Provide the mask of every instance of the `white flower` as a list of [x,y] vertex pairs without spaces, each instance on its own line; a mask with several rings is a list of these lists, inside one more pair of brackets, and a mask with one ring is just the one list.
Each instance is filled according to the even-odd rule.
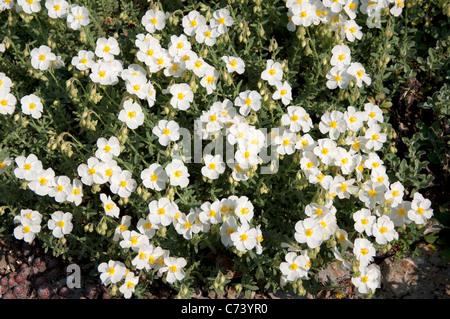
[[384,215],[378,218],[376,222],[373,226],[373,229],[372,233],[374,237],[375,235],[375,239],[378,244],[383,245],[395,239],[398,239],[399,236],[397,232],[394,228],[395,226],[393,222],[388,216]]
[[99,162],[99,163],[95,168],[98,173],[103,176],[103,181],[104,183],[109,182],[111,182],[111,176],[122,171],[121,167],[118,165],[116,160],[109,160],[105,162]]
[[198,27],[206,25],[206,21],[205,17],[201,15],[198,11],[194,10],[193,10],[188,13],[188,14],[184,16],[182,20],[182,24],[184,31],[184,33],[188,36],[192,36],[196,34],[196,31]]
[[116,204],[111,198],[112,197],[101,192],[100,197],[100,199],[102,203],[102,208],[103,206],[106,215],[109,216],[113,217],[118,218],[120,213],[120,209]]
[[217,179],[225,170],[225,163],[224,163],[221,155],[216,155],[214,156],[210,154],[204,156],[204,165],[201,170],[202,175],[212,180]]
[[139,99],[146,99],[148,92],[148,82],[146,76],[131,76],[127,78],[126,83],[126,88],[128,93],[136,95]]
[[300,167],[309,179],[309,175],[318,173],[319,169],[318,168],[319,164],[319,160],[313,152],[309,151],[304,151],[306,152],[302,152],[300,162]]
[[159,31],[165,28],[166,20],[168,18],[170,14],[159,10],[156,11],[152,9],[147,11],[146,12],[144,16],[143,16],[141,21],[147,32],[152,33],[153,33],[158,30]]
[[175,215],[178,210],[177,205],[166,197],[163,197],[158,200],[154,200],[150,202],[148,206],[149,208],[149,213],[155,217],[152,221],[158,225],[167,226],[171,224]]
[[261,96],[257,91],[251,90],[246,90],[248,91],[240,92],[238,98],[237,96],[234,102],[235,105],[240,107],[239,112],[241,115],[246,116],[248,115],[251,109],[255,111],[258,111],[261,107],[261,101],[262,97]]
[[356,84],[358,87],[362,87],[363,83],[363,82],[370,86],[371,82],[371,79],[364,68],[361,63],[357,62],[352,62],[348,68],[347,67],[347,72],[348,74],[356,79]]
[[[12,9],[13,8],[15,4],[13,0],[1,0],[0,3],[0,12],[6,10]],[[0,52],[4,52],[5,51],[1,51],[0,49]],[[0,46],[1,48],[1,43]]]
[[292,99],[292,89],[288,82],[286,81],[282,82],[280,81],[275,83],[276,90],[273,94],[272,97],[275,101],[276,100],[282,99],[281,100],[284,105],[289,105]]
[[346,20],[344,24],[344,32],[346,37],[348,41],[353,42],[355,41],[355,39],[361,40],[363,34],[361,30],[362,28],[357,24],[355,20]]
[[386,133],[382,133],[381,131],[381,127],[377,124],[373,124],[372,126],[368,128],[365,134],[365,138],[367,139],[365,146],[367,149],[377,151],[381,149],[383,145],[384,142],[386,142],[387,137]]
[[217,200],[213,202],[207,202],[203,203],[200,207],[201,212],[199,214],[199,218],[202,223],[204,223],[217,224],[222,222],[222,215],[221,210],[222,204],[220,200]]
[[165,189],[168,178],[167,174],[163,167],[160,164],[154,163],[145,169],[141,173],[141,177],[143,184],[146,188],[155,189],[153,190],[160,191]]
[[186,36],[187,35],[181,34],[180,36],[174,35],[171,36],[169,45],[168,46],[168,51],[169,53],[172,57],[181,56],[181,57],[188,53],[191,49],[191,44]]
[[369,181],[364,182],[364,189],[359,191],[359,199],[364,203],[367,208],[374,208],[378,204],[384,204],[384,195],[387,189],[385,185],[380,183],[375,182],[371,180],[367,180]]
[[71,61],[71,64],[75,66],[78,70],[83,71],[91,68],[94,63],[95,63],[93,59],[95,55],[94,52],[85,50],[79,50],[77,56],[73,57]]
[[358,4],[359,0],[347,0],[345,5],[344,6],[344,11],[346,12],[350,19],[355,19],[357,15]]
[[186,110],[191,106],[189,105],[193,102],[194,94],[191,89],[191,88],[188,84],[184,83],[179,83],[181,84],[175,84],[170,87],[169,91],[172,96],[170,103],[174,108],[181,110]]
[[376,217],[372,215],[372,213],[369,209],[363,208],[353,214],[353,220],[355,221],[354,226],[355,230],[360,233],[366,232],[367,235],[370,236],[372,235],[373,226],[375,222]]
[[31,115],[33,118],[38,119],[42,116],[43,106],[43,105],[40,98],[34,94],[30,94],[22,97],[20,103],[21,101],[21,106],[23,114]]
[[226,68],[229,73],[236,72],[240,74],[244,73],[245,69],[245,64],[243,60],[239,57],[229,56],[222,56],[221,58],[226,64]]
[[221,225],[220,229],[221,239],[222,244],[226,247],[234,245],[233,244],[233,242],[231,238],[231,234],[233,234],[238,229],[238,225],[235,216],[231,216],[226,219],[226,221]]
[[433,215],[433,210],[431,207],[431,200],[424,198],[424,196],[418,192],[416,192],[411,203],[411,209],[407,211],[407,215],[410,220],[420,225],[426,223]]
[[227,32],[227,28],[231,26],[234,22],[234,20],[230,13],[231,12],[227,9],[223,8],[217,10],[213,12],[213,17],[210,22],[212,27],[217,30],[219,34],[223,34]]
[[250,228],[250,225],[247,223],[243,223],[245,224],[240,225],[235,232],[231,233],[230,238],[238,251],[243,251],[250,250],[256,247],[257,241],[257,232],[255,228]]
[[169,177],[170,185],[175,186],[179,186],[182,188],[186,187],[189,183],[189,179],[188,178],[190,175],[187,168],[181,160],[177,159],[173,159],[172,162],[167,165],[165,169],[168,176]]
[[307,271],[310,267],[311,263],[310,264],[309,257],[305,254],[297,255],[297,252],[290,252],[285,255],[285,262],[280,263],[280,270],[285,277],[286,275],[287,281],[296,281],[300,278],[307,277]]
[[364,125],[364,121],[367,120],[367,116],[366,112],[357,111],[353,106],[349,106],[346,112],[344,112],[344,119],[346,123],[347,128],[354,132],[358,132],[362,127]]
[[48,195],[54,198],[57,202],[61,203],[66,201],[71,191],[71,180],[66,176],[58,176],[56,177],[55,177],[52,183],[53,187],[49,191]]
[[219,76],[219,72],[213,67],[209,66],[205,68],[204,74],[200,82],[201,86],[205,88],[206,88],[207,93],[208,95],[212,93],[216,88],[217,83]]
[[126,170],[122,170],[121,172],[115,173],[111,176],[111,182],[110,189],[114,194],[118,194],[121,197],[129,197],[134,190],[136,189],[137,185],[136,181],[132,178],[132,174],[130,171]]
[[343,8],[346,2],[346,0],[323,0],[323,5],[326,7],[330,8],[332,12],[337,13],[339,13]]
[[135,290],[137,283],[138,285],[139,280],[139,276],[135,276],[134,273],[130,272],[126,275],[124,283],[119,287],[119,290],[123,295],[125,299],[130,299]]
[[146,218],[140,218],[137,224],[137,228],[139,232],[145,235],[150,239],[154,236],[156,232],[159,228],[158,223],[157,225],[156,215],[152,214],[148,214]]
[[326,75],[326,77],[328,81],[326,83],[327,87],[331,90],[335,89],[338,87],[342,89],[344,89],[348,87],[350,79],[347,72],[347,68],[346,66],[342,67],[335,66],[330,69],[330,70]]
[[337,147],[337,143],[333,140],[328,138],[322,138],[324,139],[319,139],[317,142],[317,146],[314,147],[313,153],[320,158],[321,162],[326,165],[330,165],[334,164],[335,159],[335,155]]
[[67,17],[67,23],[70,28],[74,30],[78,30],[83,26],[87,26],[90,22],[89,13],[88,9],[83,6],[74,5],[69,8],[69,11]]
[[289,155],[294,153],[296,149],[297,139],[297,135],[289,130],[286,129],[279,135],[275,137],[274,141],[276,145],[278,145],[276,150],[278,154],[283,155],[287,154]]
[[104,262],[100,263],[97,269],[100,274],[100,278],[103,284],[107,286],[112,283],[113,284],[120,282],[124,277],[127,272],[126,266],[123,262],[111,260],[107,262],[109,263]]
[[53,184],[55,173],[52,168],[47,168],[49,169],[44,169],[37,173],[35,177],[28,185],[28,187],[38,195],[43,196],[44,196],[48,195]]
[[368,240],[364,238],[358,238],[354,240],[353,253],[356,257],[356,258],[360,263],[360,267],[362,267],[366,266],[371,262],[372,262],[376,254],[376,251],[372,243]]
[[258,155],[259,150],[257,146],[252,144],[248,144],[241,147],[235,152],[235,159],[241,168],[247,169],[251,166],[253,166],[258,165],[261,159]]
[[295,238],[297,242],[301,244],[306,243],[309,248],[314,248],[318,247],[322,244],[323,240],[323,228],[318,222],[315,218],[310,217],[303,220],[299,221],[295,224]]
[[403,202],[403,198],[405,189],[403,185],[402,185],[400,181],[398,181],[390,185],[390,189],[385,194],[385,200],[389,202],[391,207],[395,207],[399,205]]
[[400,15],[402,12],[405,5],[405,1],[399,0],[395,0],[393,1],[389,1],[395,3],[393,7],[390,8],[390,12],[392,15],[396,17]]
[[288,126],[291,132],[298,132],[301,130],[306,133],[310,131],[313,126],[312,120],[306,112],[304,108],[299,106],[287,106],[287,114],[283,114],[281,120],[283,125]]
[[346,175],[351,174],[354,170],[356,166],[356,157],[350,152],[349,152],[343,148],[339,147],[338,147],[334,153],[335,159],[335,166],[336,166],[340,167],[342,174]]
[[113,136],[108,139],[102,137],[97,140],[97,146],[98,148],[95,153],[95,156],[102,161],[107,162],[113,159],[113,156],[119,156],[120,152],[120,144],[118,139],[114,136]]
[[12,81],[11,80],[5,73],[1,72],[0,73],[0,90],[2,90],[3,89],[5,93],[9,93],[11,88],[13,85]]
[[196,211],[191,210],[189,214],[187,214],[181,213],[179,216],[175,225],[175,228],[178,234],[182,235],[183,237],[184,238],[188,240],[192,239],[193,234],[199,233],[202,229],[202,228],[199,222],[198,224],[197,218],[199,218],[199,213],[198,215]]
[[281,63],[277,62],[275,62],[271,59],[270,59],[266,61],[266,68],[261,74],[261,79],[268,81],[269,85],[270,85],[274,86],[276,83],[281,81],[283,76],[283,72],[281,67]]
[[134,251],[138,251],[140,248],[144,247],[149,244],[149,240],[147,236],[136,231],[132,230],[125,230],[122,234],[122,239],[119,244],[123,249],[130,248]]
[[355,194],[358,190],[358,187],[352,184],[356,181],[353,179],[346,180],[344,177],[340,176],[335,176],[332,186],[330,187],[330,191],[335,194],[341,199],[346,198],[350,198],[350,194],[351,195]]
[[39,215],[32,219],[27,216],[17,216],[13,219],[15,223],[21,223],[15,227],[13,233],[15,238],[19,240],[23,240],[28,243],[32,243],[37,233],[39,233],[41,229],[40,222],[41,224],[41,218],[39,213]]
[[249,223],[252,219],[254,215],[254,207],[249,198],[245,196],[242,196],[238,198],[234,212],[235,214],[239,219],[242,224]]
[[48,224],[48,228],[53,231],[52,232],[53,236],[57,238],[61,238],[66,235],[70,233],[73,229],[72,218],[72,214],[68,212],[65,213],[61,211],[56,211],[51,215],[51,219],[49,219]]
[[216,42],[219,35],[219,34],[216,29],[212,28],[209,24],[205,24],[198,27],[195,32],[195,38],[198,43],[204,43],[208,46],[213,46]]
[[344,118],[344,114],[339,111],[332,111],[331,113],[327,112],[321,116],[321,121],[319,124],[319,129],[322,134],[328,133],[330,138],[333,140],[337,140],[341,133],[345,132],[346,128],[346,124]]
[[14,112],[16,103],[17,103],[17,99],[10,93],[10,89],[6,87],[0,87],[0,114],[6,115],[7,114],[11,114]]
[[18,167],[14,169],[14,174],[17,178],[22,179],[26,179],[24,180],[30,181],[34,180],[38,173],[43,169],[42,162],[38,159],[36,155],[30,153],[27,157],[23,156],[19,156],[14,159]]
[[68,194],[67,201],[74,203],[77,207],[81,204],[83,196],[82,186],[83,186],[82,182],[78,179],[74,179],[71,186],[70,187]]
[[411,208],[411,202],[409,201],[403,201],[402,203],[395,207],[391,207],[391,214],[389,214],[390,219],[393,221],[395,226],[397,227],[401,227],[405,225],[411,223],[411,221],[408,217],[407,213]]
[[305,1],[304,3],[298,4],[293,5],[291,8],[293,14],[291,20],[292,18],[292,22],[296,25],[301,25],[305,27],[307,27],[311,25],[312,24],[315,13],[314,9],[310,3]]
[[102,184],[106,182],[106,178],[99,169],[99,166],[101,163],[98,158],[94,157],[90,157],[87,162],[79,165],[77,169],[78,174],[81,178],[82,183],[88,186],[90,186],[95,183],[96,184]]
[[123,238],[123,233],[128,229],[131,224],[131,221],[132,217],[128,215],[124,215],[126,216],[122,216],[120,223],[115,229],[115,231],[113,237],[113,241],[117,242],[119,240],[122,238]]
[[173,283],[178,280],[182,280],[185,276],[185,273],[183,269],[186,265],[187,263],[185,259],[181,257],[180,258],[170,257],[165,257],[164,260],[165,267],[160,271],[165,272],[166,272],[166,278],[167,282],[172,283]]
[[118,83],[119,79],[118,74],[112,67],[112,62],[108,62],[103,60],[101,60],[92,64],[91,68],[91,72],[89,76],[92,81],[99,84],[104,85],[114,85]]
[[123,109],[119,112],[118,119],[125,123],[130,129],[135,129],[142,125],[144,121],[144,114],[140,105],[135,102],[131,100],[126,100],[123,104]]
[[42,45],[38,48],[34,48],[30,53],[31,59],[31,63],[33,67],[33,68],[41,70],[46,70],[50,67],[51,63],[51,62],[56,60],[56,56],[53,52],[52,54],[50,47],[49,47],[45,45]]
[[359,294],[368,294],[376,289],[380,287],[381,282],[380,269],[377,264],[371,264],[367,267],[359,267],[359,273],[360,273],[358,277],[351,277],[351,281],[356,287]]
[[179,131],[179,127],[178,123],[172,120],[169,121],[165,120],[159,120],[158,125],[153,127],[152,132],[159,138],[158,140],[161,145],[166,146],[172,141],[177,141],[180,137]]
[[47,0],[45,4],[46,9],[47,7],[49,17],[54,19],[59,18],[64,18],[67,16],[67,12],[69,5],[67,1],[63,0]]
[[0,175],[4,173],[9,166],[13,163],[13,159],[9,157],[3,158],[5,159],[0,160]]
[[40,0],[18,0],[17,3],[22,9],[25,13],[30,14],[37,12],[39,12],[41,9]]
[[369,127],[375,124],[383,123],[384,120],[383,113],[380,107],[374,104],[370,103],[366,103],[364,106],[364,110],[366,114],[366,116],[365,120],[367,120],[367,123]]

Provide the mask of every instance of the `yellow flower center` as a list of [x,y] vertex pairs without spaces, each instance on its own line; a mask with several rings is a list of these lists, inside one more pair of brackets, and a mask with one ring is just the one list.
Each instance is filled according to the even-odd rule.
[[290,269],[294,270],[295,271],[298,267],[299,266],[295,263],[293,263],[290,265]]
[[280,95],[283,96],[287,94],[287,90],[286,89],[282,89],[280,92]]
[[274,74],[275,76],[276,70],[277,69],[271,69],[268,71],[269,75],[273,76]]
[[42,53],[39,57],[40,62],[41,61],[44,61],[46,58],[47,57],[43,54]]
[[305,232],[305,234],[307,237],[311,237],[313,234],[313,230],[311,229],[307,229]]
[[109,275],[113,275],[115,272],[115,268],[113,267],[109,267],[108,269],[108,273]]
[[127,186],[127,182],[124,180],[122,181],[118,184],[122,187],[126,187]]
[[55,6],[54,4],[54,10],[56,11],[60,11],[60,5],[56,4]]
[[425,211],[425,209],[421,207],[420,206],[417,210],[417,213],[421,215],[423,215]]
[[190,23],[191,27],[193,27],[197,26],[197,21],[196,20],[192,20]]
[[240,237],[240,238],[242,241],[246,241],[248,239],[248,235],[244,234],[243,233]]
[[369,190],[368,194],[370,195],[368,196],[375,197],[377,194],[376,190]]
[[98,75],[99,75],[100,78],[104,78],[106,76],[106,72],[104,71],[99,71]]
[[24,170],[30,170],[31,169],[31,165],[29,164],[25,164],[24,166]]
[[387,232],[389,230],[385,227],[381,227],[379,230],[381,234],[383,234]]
[[170,130],[168,128],[164,128],[163,130],[163,134],[167,136],[168,135],[170,134]]
[[156,174],[152,174],[150,178],[152,182],[153,181],[157,181],[158,180],[158,176]]
[[131,111],[127,113],[127,116],[131,119],[135,117],[136,115],[136,111]]
[[221,17],[218,19],[218,23],[221,24],[225,23],[225,19]]
[[215,79],[215,78],[211,76],[207,76],[206,81],[209,85],[210,84],[214,83]]
[[182,171],[180,170],[178,170],[174,172],[174,176],[177,178],[181,177],[182,175]]
[[363,248],[362,250],[361,248],[360,254],[364,256],[368,254],[369,252],[368,248]]
[[346,57],[345,54],[340,54],[339,56],[338,54],[338,59],[339,61],[343,61]]
[[333,121],[330,122],[330,127],[332,128],[336,128],[337,126],[337,122],[333,120]]
[[237,61],[234,59],[230,61],[230,66],[234,68],[237,66]]
[[176,272],[177,271],[177,267],[174,265],[173,264],[170,268],[171,273],[172,272]]
[[105,210],[108,211],[112,210],[114,208],[114,204],[110,203],[110,204],[105,205]]
[[157,24],[158,20],[155,18],[153,18],[150,20],[153,25]]
[[62,221],[60,221],[56,224],[61,228],[63,228],[65,224],[64,221],[60,220]]
[[158,214],[160,215],[164,215],[165,213],[165,209],[164,208],[160,208],[159,210],[158,208]]
[[29,226],[25,226],[23,229],[24,234],[25,233],[28,233],[30,231],[30,227]]
[[43,186],[47,185],[48,181],[46,178],[43,177],[39,179],[39,183]]
[[184,94],[180,92],[179,94],[178,92],[177,98],[180,100],[184,99],[185,95],[186,94]]
[[209,168],[213,170],[214,168],[215,170],[216,166],[214,163],[210,163],[212,164],[209,164]]
[[107,53],[110,51],[110,47],[109,46],[105,46],[103,49],[104,52]]

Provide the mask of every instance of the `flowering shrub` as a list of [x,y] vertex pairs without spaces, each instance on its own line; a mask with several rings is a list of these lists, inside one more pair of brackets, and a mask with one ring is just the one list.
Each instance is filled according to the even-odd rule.
[[2,194],[2,235],[30,242],[38,238],[46,249],[70,262],[88,261],[101,282],[126,298],[141,297],[156,279],[172,286],[181,298],[190,296],[196,284],[223,293],[225,284],[232,284],[247,297],[252,290],[293,289],[300,294],[315,289],[308,281],[334,260],[352,272],[352,283],[361,295],[372,295],[380,283],[381,273],[374,259],[378,250],[387,250],[398,241],[409,224],[422,225],[435,215],[431,203],[419,190],[431,180],[426,176],[411,186],[395,172],[395,131],[389,122],[390,92],[382,83],[396,70],[387,66],[394,53],[393,30],[403,13],[419,11],[418,3],[409,6],[403,1],[312,0],[294,1],[231,0],[225,5],[132,2],[107,0],[68,2],[64,0],[0,1],[3,43],[0,59],[1,166]]

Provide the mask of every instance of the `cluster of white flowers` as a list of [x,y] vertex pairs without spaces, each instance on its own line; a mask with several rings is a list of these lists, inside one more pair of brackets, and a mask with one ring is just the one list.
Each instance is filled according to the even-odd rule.
[[351,62],[351,55],[350,48],[344,44],[333,46],[330,63],[332,67],[329,71],[326,76],[328,80],[326,84],[328,88],[332,90],[338,87],[342,89],[347,88],[352,80],[355,80],[358,87],[362,87],[363,83],[370,85],[372,81],[362,64],[358,62]]
[[17,166],[14,170],[14,174],[16,178],[25,180],[29,189],[39,196],[51,196],[57,203],[62,203],[66,201],[71,202],[78,206],[81,203],[83,194],[82,184],[79,179],[74,179],[71,181],[66,175],[57,176],[52,168],[45,169],[42,163],[35,154],[30,154],[27,156],[20,156],[15,158],[15,162]]
[[[59,18],[66,19],[67,24],[71,29],[78,30],[81,26],[86,26],[90,23],[89,12],[85,7],[77,5],[70,5],[66,0],[46,0],[45,5],[49,17],[53,19]],[[42,8],[41,4],[41,0],[17,0],[17,3],[13,0],[0,0],[0,12],[14,8],[18,12],[22,12],[29,14],[40,12]]]
[[362,37],[361,27],[357,24],[355,20],[358,14],[358,8],[361,14],[367,15],[367,24],[369,28],[380,27],[380,18],[382,10],[389,7],[390,3],[394,5],[390,8],[390,13],[394,16],[400,16],[406,1],[390,0],[291,0],[287,0],[286,5],[288,12],[289,22],[287,26],[288,30],[295,31],[297,26],[303,26],[308,27],[312,25],[326,24],[330,23],[334,29],[339,31],[341,38],[347,38],[348,41],[352,42]]
[[77,171],[82,183],[87,186],[98,185],[109,183],[109,188],[112,193],[118,195],[122,198],[126,198],[130,196],[132,192],[136,189],[137,183],[129,170],[122,169],[114,158],[114,156],[118,157],[121,150],[119,140],[114,135],[108,139],[102,137],[97,140],[97,149],[94,156],[88,158],[87,163],[83,163],[78,166]]
[[[374,245],[369,239],[373,238],[378,245],[385,245],[398,238],[397,228],[409,223],[424,224],[433,214],[430,201],[417,192],[414,195],[412,201],[405,200],[405,187],[399,182],[390,183],[383,161],[376,152],[381,149],[386,139],[386,135],[381,126],[384,120],[382,111],[377,105],[366,103],[363,111],[358,111],[350,105],[345,112],[336,111],[326,112],[321,118],[319,125],[320,132],[328,136],[315,141],[308,136],[307,142],[301,150],[300,157],[300,166],[305,176],[311,184],[317,184],[328,193],[325,204],[311,203],[305,208],[306,218],[295,223],[295,239],[298,244],[304,244],[311,250],[319,249],[324,242],[332,238],[336,239],[342,251],[346,253],[344,257],[336,246],[333,251],[335,255],[348,269],[352,269],[350,260],[356,257],[359,273],[352,279],[361,294],[365,294],[378,287],[380,282],[379,269],[372,263],[376,250]],[[352,196],[360,200],[364,207],[351,214],[354,221],[354,229],[360,236],[351,243],[346,231],[338,226],[339,222],[333,202],[336,198],[347,199]],[[286,262],[279,266],[283,274],[281,283],[285,284],[289,281],[294,281],[307,276],[307,256],[303,250],[299,256],[295,255],[292,247],[286,257]],[[327,175],[322,171],[332,168],[336,176]],[[353,254],[348,254],[347,248],[352,248]]]
[[[181,257],[179,258],[170,256],[170,251],[165,250],[158,246],[154,246],[147,242],[138,248],[131,244],[131,242],[137,241],[139,235],[127,233],[127,243],[130,243],[129,247],[124,244],[124,248],[131,248],[138,253],[132,261],[132,265],[136,267],[136,269],[155,272],[160,277],[166,275],[166,282],[173,283],[178,280],[182,280],[185,276],[184,268],[186,265],[186,260]],[[139,281],[139,276],[129,269],[120,261],[110,260],[107,262],[103,262],[98,266],[98,270],[102,283],[106,286],[119,284],[119,290],[123,295],[127,299],[131,298]]]
[[[14,223],[20,224],[15,228],[13,233],[16,239],[31,243],[34,239],[37,233],[41,232],[42,215],[37,211],[29,209],[21,209],[20,214],[14,217]],[[55,211],[51,216],[47,223],[48,229],[52,231],[53,236],[56,238],[61,238],[70,233],[73,229],[72,218],[72,214],[68,212],[65,213],[61,211]]]
[[9,115],[13,113],[14,113],[17,101],[16,97],[12,94],[9,92],[11,92],[11,88],[13,84],[11,80],[5,73],[1,72],[0,73],[0,114],[5,115]]

